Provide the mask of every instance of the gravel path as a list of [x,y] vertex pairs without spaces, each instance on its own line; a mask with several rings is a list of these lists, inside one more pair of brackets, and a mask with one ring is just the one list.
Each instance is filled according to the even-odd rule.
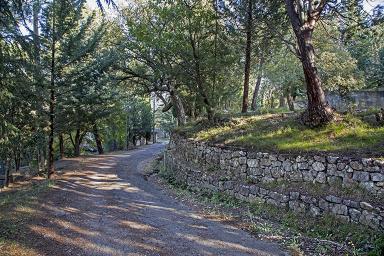
[[244,231],[218,221],[204,218],[196,211],[177,201],[165,193],[156,185],[145,179],[141,172],[142,163],[160,152],[164,145],[157,144],[130,151],[106,155],[66,160],[60,163],[64,173],[56,183],[52,191],[43,199],[39,215],[29,226],[31,233],[31,242],[35,251],[41,255],[184,255],[286,255],[278,245],[267,242],[257,240]]

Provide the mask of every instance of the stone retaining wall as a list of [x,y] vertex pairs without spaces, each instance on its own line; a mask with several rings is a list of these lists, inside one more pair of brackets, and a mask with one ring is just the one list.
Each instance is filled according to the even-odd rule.
[[[254,152],[243,150],[222,148],[184,138],[174,133],[165,157],[166,168],[171,171],[176,180],[187,185],[192,189],[213,192],[224,192],[237,198],[250,201],[256,199],[284,208],[317,216],[327,213],[335,215],[341,219],[350,222],[360,223],[376,229],[384,230],[384,202],[380,199],[384,198],[384,162],[372,159],[356,159],[344,157],[328,156],[299,156]],[[361,200],[348,196],[336,196],[331,193],[319,196],[311,194],[301,190],[287,189],[286,190],[269,188],[268,185],[274,182],[297,186],[304,184],[318,184],[333,191],[341,187],[358,187],[366,192],[365,196],[373,200]]]

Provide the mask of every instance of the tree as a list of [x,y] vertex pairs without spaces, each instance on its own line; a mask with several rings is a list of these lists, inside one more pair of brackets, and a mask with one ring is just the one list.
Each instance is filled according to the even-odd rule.
[[290,20],[296,37],[298,48],[298,54],[303,67],[304,74],[306,85],[308,104],[307,110],[303,114],[302,119],[304,123],[310,126],[318,126],[329,122],[333,119],[334,115],[332,110],[326,101],[324,92],[322,87],[322,83],[315,62],[315,54],[312,41],[313,37],[313,32],[327,2],[326,0],[314,1],[316,0],[285,0],[288,15]]
[[248,109],[248,104],[249,86],[249,82],[251,63],[251,54],[252,48],[251,50],[252,40],[253,18],[252,14],[253,10],[252,5],[253,0],[249,0],[247,1],[247,5],[246,38],[246,42],[245,57],[244,78],[243,92],[242,111],[244,113],[246,113]]

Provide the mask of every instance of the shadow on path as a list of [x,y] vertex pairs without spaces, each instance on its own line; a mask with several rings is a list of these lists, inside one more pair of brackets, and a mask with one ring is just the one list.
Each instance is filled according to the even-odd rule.
[[155,185],[145,180],[140,172],[140,163],[152,157],[161,151],[164,146],[159,143],[136,150],[107,155],[86,157],[61,161],[63,174],[56,182],[54,188],[36,203],[35,217],[26,224],[28,230],[26,241],[24,236],[23,242],[38,255],[220,255],[286,255],[277,245],[257,240],[242,230],[216,221],[203,218],[197,213],[168,196]]

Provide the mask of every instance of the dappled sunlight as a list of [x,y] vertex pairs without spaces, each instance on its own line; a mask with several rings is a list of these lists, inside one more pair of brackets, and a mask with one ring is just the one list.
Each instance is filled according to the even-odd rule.
[[62,228],[71,230],[71,232],[75,232],[82,235],[93,236],[99,235],[100,233],[95,231],[91,231],[88,229],[82,228],[76,225],[74,225],[71,221],[61,220],[63,219],[58,219],[54,221],[59,227],[63,227]]
[[[42,198],[36,211],[32,206],[16,208],[20,212],[38,212],[27,225],[31,239],[27,241],[27,246],[32,248],[39,248],[39,255],[54,255],[58,250],[66,255],[173,255],[175,247],[177,252],[188,250],[197,254],[220,255],[239,255],[257,252],[255,248],[259,246],[253,243],[253,239],[249,237],[243,242],[245,233],[238,229],[221,224],[217,218],[208,220],[199,214],[181,205],[175,200],[159,191],[157,187],[144,179],[138,168],[139,162],[153,155],[152,151],[141,151],[137,150],[127,155],[120,155],[116,157],[106,156],[72,159],[67,166],[63,164],[63,175],[56,181],[49,194]],[[102,168],[105,166],[113,166],[113,168]],[[107,162],[106,157],[109,165],[99,165]],[[266,251],[271,250],[266,246]],[[161,149],[162,145],[156,148]]]
[[35,209],[29,206],[25,206],[21,205],[19,206],[17,206],[14,210],[19,213],[28,214],[38,214],[36,213],[40,212]]
[[72,238],[61,235],[53,230],[46,227],[43,227],[33,225],[29,228],[37,234],[46,238],[52,239],[53,240],[61,244],[65,244],[67,246],[80,247],[86,250],[92,251],[105,254],[112,255],[116,255],[116,253],[120,254],[122,256],[123,252],[110,247],[99,244],[91,243],[88,240],[81,237]]
[[233,249],[244,252],[254,253],[257,255],[261,255],[266,254],[262,251],[251,248],[243,246],[241,244],[229,242],[230,241],[225,241],[214,239],[202,239],[200,238],[202,237],[189,234],[177,233],[176,235],[185,239],[187,239],[196,243],[202,246],[213,247],[219,247],[233,250]]
[[125,227],[142,231],[153,231],[157,229],[149,225],[141,223],[125,220],[123,220],[119,223],[124,227]]

